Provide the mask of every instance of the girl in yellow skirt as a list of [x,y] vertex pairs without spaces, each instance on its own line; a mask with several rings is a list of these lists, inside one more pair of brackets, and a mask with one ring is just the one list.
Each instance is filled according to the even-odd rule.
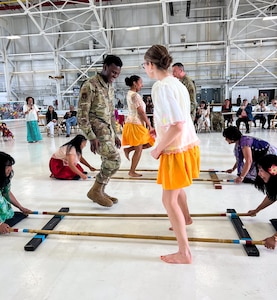
[[[130,147],[124,148],[124,152],[127,159],[129,160],[129,155],[131,151],[135,151],[134,152],[131,163],[131,167],[128,174],[132,177],[139,177],[143,175],[136,173],[136,168],[138,164],[142,154],[142,150],[150,147],[154,145],[155,140],[149,133],[154,131],[149,120],[146,115],[145,111],[146,105],[141,97],[138,93],[141,89],[143,85],[142,80],[139,76],[133,74],[130,78],[126,76],[125,81],[126,85],[130,87],[130,89],[127,94],[128,116],[123,127],[122,136],[122,146],[130,145],[128,146]],[[146,129],[145,124],[147,127]]]
[[186,229],[186,226],[192,223],[187,204],[186,194],[183,188],[191,185],[193,178],[199,177],[200,163],[199,140],[196,134],[194,126],[190,116],[190,101],[189,94],[186,88],[179,80],[175,78],[169,73],[168,68],[172,62],[172,58],[165,47],[160,45],[154,45],[149,48],[144,56],[144,67],[146,72],[149,77],[157,80],[151,90],[154,107],[154,120],[156,135],[156,147],[151,153],[152,157],[160,160],[157,183],[162,184],[163,190],[162,200],[172,226],[175,233],[179,248],[177,253],[169,254],[161,257],[162,260],[168,263],[173,263],[190,264],[192,261]]

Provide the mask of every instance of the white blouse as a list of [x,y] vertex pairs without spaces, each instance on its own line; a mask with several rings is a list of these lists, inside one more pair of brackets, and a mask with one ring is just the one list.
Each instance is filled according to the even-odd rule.
[[199,144],[199,138],[197,137],[190,113],[190,98],[187,89],[178,79],[172,76],[168,76],[160,81],[155,82],[152,88],[152,96],[154,107],[154,121],[157,137],[156,141],[159,142],[167,131],[170,126],[180,122],[183,123],[183,128],[182,133],[162,152],[167,154],[185,151]]
[[[29,113],[25,114],[25,117],[26,121],[37,121],[38,119],[38,114],[37,114],[39,110],[37,106],[34,103],[32,107],[32,108]],[[23,113],[24,113],[29,110],[29,107],[26,103],[23,107]]]
[[127,98],[128,112],[128,116],[125,122],[125,123],[140,124],[140,125],[143,124],[144,126],[144,122],[141,120],[137,110],[137,108],[141,106],[144,111],[145,111],[146,105],[143,100],[141,96],[136,92],[129,90],[127,94]]

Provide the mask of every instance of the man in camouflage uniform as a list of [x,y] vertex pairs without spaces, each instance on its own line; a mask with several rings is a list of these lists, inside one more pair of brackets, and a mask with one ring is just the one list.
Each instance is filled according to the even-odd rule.
[[178,63],[173,64],[172,68],[172,72],[173,76],[179,79],[186,87],[189,93],[190,99],[190,111],[192,120],[194,123],[196,112],[197,103],[196,100],[196,90],[195,83],[186,75],[183,64],[178,62]]
[[104,190],[110,178],[119,169],[121,161],[119,151],[116,149],[121,147],[121,142],[116,133],[116,125],[114,113],[114,90],[112,86],[113,81],[118,77],[121,71],[122,62],[119,57],[112,55],[107,55],[104,61],[102,71],[94,76],[85,81],[81,88],[78,106],[78,122],[80,127],[90,142],[90,148],[93,153],[101,156],[102,162],[100,172],[96,175],[96,179],[94,184],[87,194],[88,198],[100,205],[109,207],[118,202],[117,198],[107,195]]

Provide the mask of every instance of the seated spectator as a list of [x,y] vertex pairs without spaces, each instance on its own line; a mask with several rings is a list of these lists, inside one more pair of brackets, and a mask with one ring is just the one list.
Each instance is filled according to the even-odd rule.
[[238,97],[236,100],[236,104],[237,106],[241,106],[241,97],[239,94]]
[[58,124],[58,117],[56,112],[55,111],[53,106],[51,105],[50,104],[46,113],[46,127],[49,128],[51,138],[52,137],[54,137],[54,129]]
[[[253,119],[254,126],[256,127],[256,120],[260,120],[260,121],[262,125],[262,129],[264,129],[264,126],[266,122],[266,118],[264,114],[256,114]],[[254,112],[266,112],[267,110],[267,108],[265,104],[264,100],[262,100],[259,102],[260,103],[256,105],[254,109]]]
[[70,137],[71,127],[72,126],[76,126],[77,124],[77,111],[74,110],[74,106],[72,105],[70,105],[70,111],[65,113],[64,117],[66,125],[66,137]]
[[153,116],[154,108],[151,97],[149,96],[147,96],[145,104],[146,104],[146,112],[147,116],[149,119],[152,127],[154,127]]
[[251,101],[251,105],[254,106],[255,106],[259,103],[256,97],[257,96],[253,96],[252,100]]
[[[273,112],[277,113],[277,99],[272,99],[271,102],[271,104],[267,106],[267,111]],[[274,115],[273,114],[269,114],[267,118],[268,118],[268,125],[267,129],[270,129],[270,124],[272,119],[274,119]]]
[[[224,113],[231,113],[232,111],[232,105],[230,99],[225,99],[223,106],[222,104],[222,108],[221,112]],[[223,115],[224,119],[224,126],[226,121],[227,121],[227,126],[228,128],[231,124],[232,126],[233,118],[232,114],[225,114],[227,115]]]
[[83,158],[82,153],[83,148],[87,145],[87,139],[82,135],[76,135],[76,137],[71,140],[67,143],[61,146],[52,156],[50,160],[49,166],[51,173],[50,177],[53,178],[67,180],[77,180],[81,178],[85,180],[88,178],[87,173],[83,169],[79,163],[79,162],[83,164],[88,167],[92,171],[96,170]]
[[249,123],[250,122],[253,120],[252,110],[252,106],[248,101],[247,99],[244,99],[242,104],[238,110],[236,114],[236,115],[238,118],[236,121],[236,125],[239,130],[240,124],[241,122],[245,123],[246,129],[246,133],[248,133],[250,132],[250,128]]
[[197,131],[200,131],[204,126],[206,131],[209,131],[210,125],[210,107],[205,103],[207,102],[203,100],[200,102],[200,106],[197,109],[196,117],[197,116],[198,116],[197,125]]
[[119,109],[123,109],[124,105],[122,104],[120,99],[118,99],[118,101],[116,105],[115,104],[115,108]]

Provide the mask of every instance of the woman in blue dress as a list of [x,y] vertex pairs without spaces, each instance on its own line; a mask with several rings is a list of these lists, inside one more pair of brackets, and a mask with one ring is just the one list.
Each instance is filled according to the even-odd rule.
[[34,143],[39,141],[42,140],[42,136],[39,129],[38,122],[39,118],[38,113],[38,108],[34,102],[34,98],[30,96],[26,98],[26,103],[23,107],[23,112],[25,115],[26,122],[27,128],[27,141],[30,143]]

